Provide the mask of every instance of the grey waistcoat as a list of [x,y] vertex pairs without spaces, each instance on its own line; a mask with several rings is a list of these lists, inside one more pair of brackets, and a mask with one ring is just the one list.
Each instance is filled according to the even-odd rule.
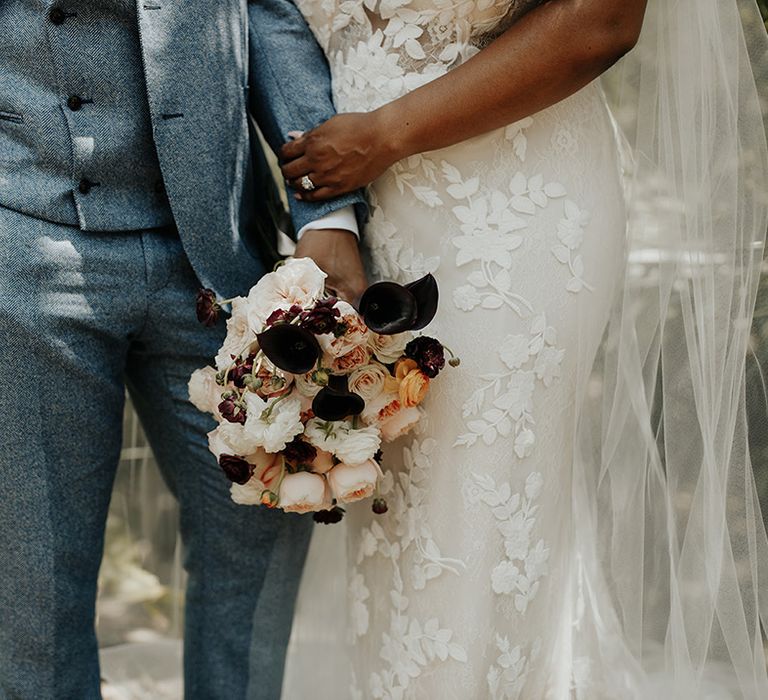
[[171,223],[173,218],[163,186],[160,168],[153,140],[143,69],[135,0],[62,0],[51,8],[33,0],[10,0],[8,11],[15,11],[18,30],[2,38],[4,76],[0,94],[0,162],[4,161],[3,176],[14,180],[13,186],[0,187],[0,204],[57,222],[76,225],[85,230],[121,230],[149,228]]
[[[36,216],[100,230],[153,226],[170,219],[169,205],[185,250],[201,282],[228,297],[245,292],[274,261],[274,218],[282,213],[275,187],[249,121],[249,111],[273,149],[284,143],[290,130],[308,130],[334,114],[327,62],[296,6],[287,0],[0,0],[0,205]],[[361,215],[365,208],[360,192],[320,204],[289,200],[297,229],[347,204],[356,204]],[[156,190],[161,169],[168,200]],[[5,245],[8,233],[0,230],[0,245]]]

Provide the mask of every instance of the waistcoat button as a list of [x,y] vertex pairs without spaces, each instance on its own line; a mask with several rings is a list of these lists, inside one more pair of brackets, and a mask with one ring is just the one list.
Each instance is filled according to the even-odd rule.
[[67,100],[67,105],[71,111],[76,111],[80,110],[83,104],[83,100],[80,96],[76,95],[71,95]]
[[80,181],[78,185],[78,189],[81,194],[87,194],[92,190],[93,184],[89,179],[83,177]]
[[66,21],[67,15],[61,8],[55,7],[50,10],[49,15],[49,20],[55,25],[60,25]]

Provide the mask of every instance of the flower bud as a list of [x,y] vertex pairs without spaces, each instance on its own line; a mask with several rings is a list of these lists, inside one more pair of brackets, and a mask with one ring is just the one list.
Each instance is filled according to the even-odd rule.
[[372,505],[372,510],[375,514],[380,515],[385,514],[388,510],[388,506],[386,500],[382,498],[375,498]]

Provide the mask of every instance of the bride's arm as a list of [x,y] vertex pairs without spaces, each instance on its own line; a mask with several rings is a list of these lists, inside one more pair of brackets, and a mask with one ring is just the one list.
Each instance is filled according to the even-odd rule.
[[291,183],[308,173],[318,189],[297,195],[308,201],[336,196],[369,183],[395,162],[411,154],[445,147],[524,118],[565,99],[595,79],[635,45],[641,29],[647,0],[549,0],[522,18],[485,49],[449,73],[368,114],[356,113],[339,115],[282,148],[283,174]]

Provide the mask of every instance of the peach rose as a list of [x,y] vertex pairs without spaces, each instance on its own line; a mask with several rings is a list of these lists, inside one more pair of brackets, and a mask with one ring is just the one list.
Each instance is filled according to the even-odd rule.
[[349,303],[339,300],[334,307],[342,314],[337,321],[346,324],[346,332],[338,338],[332,333],[322,334],[317,337],[323,351],[331,357],[337,358],[351,352],[355,347],[367,345],[370,332],[357,311]]
[[366,345],[357,345],[345,354],[334,358],[331,363],[331,371],[335,374],[348,374],[356,369],[368,364],[370,360],[370,352]]
[[422,370],[418,369],[412,369],[401,381],[399,389],[399,394],[400,400],[404,407],[409,408],[419,405],[423,400],[429,388],[430,380]]
[[421,411],[416,407],[402,407],[398,410],[393,412],[380,422],[379,426],[382,440],[386,442],[390,442],[408,433],[418,422],[421,417]]
[[319,474],[325,474],[333,468],[334,462],[333,455],[325,450],[317,449],[317,454],[316,456],[309,465],[312,471],[313,472]]
[[373,494],[381,472],[377,463],[371,459],[360,464],[352,465],[344,463],[337,464],[328,474],[328,482],[334,497],[340,503],[349,503],[369,497]]
[[286,474],[280,486],[279,495],[279,505],[286,512],[294,512],[301,513],[312,512],[329,508],[331,504],[330,494],[325,477],[318,474],[303,471],[292,474]]
[[216,383],[216,370],[212,367],[208,366],[194,371],[188,383],[188,389],[190,402],[199,410],[204,412],[211,413],[218,417],[218,405],[221,401],[221,394],[225,389]]
[[369,339],[369,344],[378,360],[386,364],[390,364],[395,362],[402,356],[406,346],[413,336],[412,332],[407,332],[390,335],[380,335],[371,331]]
[[371,363],[353,370],[350,374],[348,380],[348,386],[349,390],[361,396],[364,400],[367,403],[375,398],[383,391],[387,377],[390,376],[388,370],[382,365],[378,363]]

